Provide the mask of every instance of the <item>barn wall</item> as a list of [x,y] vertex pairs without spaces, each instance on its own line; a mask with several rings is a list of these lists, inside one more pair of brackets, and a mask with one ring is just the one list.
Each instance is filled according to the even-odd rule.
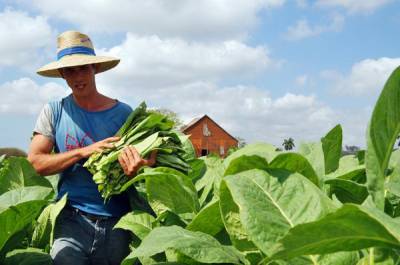
[[[237,146],[238,142],[229,135],[210,119],[206,116],[199,121],[188,129],[183,132],[186,134],[191,135],[190,138],[196,150],[197,156],[201,156],[201,150],[203,149],[207,150],[211,153],[217,154],[223,157],[225,157],[229,148]],[[207,124],[208,128],[212,135],[207,137],[203,136],[203,124]],[[223,154],[221,152],[223,148]]]

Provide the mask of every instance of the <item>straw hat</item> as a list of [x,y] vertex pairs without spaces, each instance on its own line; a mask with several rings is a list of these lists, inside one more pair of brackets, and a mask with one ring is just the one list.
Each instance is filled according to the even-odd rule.
[[58,36],[57,42],[58,46],[57,53],[57,60],[46,65],[37,70],[37,73],[43,76],[50,77],[62,77],[57,69],[92,64],[96,64],[97,73],[106,71],[116,66],[120,60],[116,58],[103,56],[96,56],[92,43],[89,37],[86,35],[76,31],[67,31]]

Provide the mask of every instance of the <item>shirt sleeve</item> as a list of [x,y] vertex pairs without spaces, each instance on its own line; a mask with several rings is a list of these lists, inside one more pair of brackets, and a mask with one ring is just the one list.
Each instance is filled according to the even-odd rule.
[[54,142],[55,138],[55,133],[52,115],[52,110],[49,104],[46,104],[42,109],[37,120],[33,131],[33,135],[38,134],[44,135],[45,136],[49,138]]

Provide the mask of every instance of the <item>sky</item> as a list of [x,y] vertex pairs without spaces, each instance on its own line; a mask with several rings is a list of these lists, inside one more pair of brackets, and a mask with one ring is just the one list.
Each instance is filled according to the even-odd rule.
[[95,46],[96,54],[121,58],[120,64],[112,70],[96,75],[98,91],[129,104],[134,108],[144,100],[150,108],[164,108],[174,111],[185,123],[206,114],[234,136],[242,138],[248,143],[265,142],[281,146],[284,139],[292,137],[297,146],[302,142],[317,141],[336,125],[341,123],[343,130],[343,145],[366,146],[366,128],[377,98],[391,72],[400,64],[400,1],[390,0],[148,0],[76,0],[64,1],[42,0],[0,0],[0,147],[16,147],[28,151],[31,134],[40,110],[47,102],[67,96],[70,90],[63,79],[41,77],[35,73],[38,68],[56,59],[56,37],[66,30],[77,30],[89,35]]

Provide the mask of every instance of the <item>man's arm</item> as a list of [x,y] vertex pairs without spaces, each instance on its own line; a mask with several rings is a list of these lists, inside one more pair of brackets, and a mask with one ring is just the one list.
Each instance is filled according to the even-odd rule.
[[33,138],[31,143],[29,152],[28,159],[38,173],[43,176],[49,175],[61,172],[75,163],[84,158],[88,158],[92,154],[95,152],[101,152],[103,149],[112,147],[112,142],[119,140],[119,137],[110,137],[85,147],[76,149],[62,153],[54,154],[50,154],[54,146],[52,140],[45,136],[40,134],[36,134]]

